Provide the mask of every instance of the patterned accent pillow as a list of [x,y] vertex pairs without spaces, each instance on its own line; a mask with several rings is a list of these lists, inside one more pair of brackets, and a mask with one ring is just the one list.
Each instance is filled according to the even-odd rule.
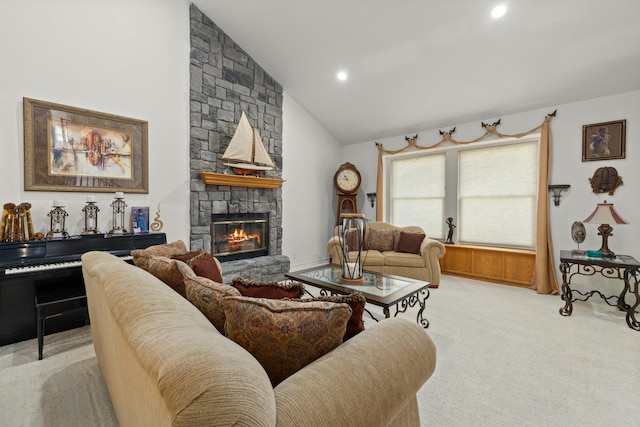
[[145,249],[133,250],[129,253],[133,257],[133,261],[135,265],[148,271],[148,261],[150,256],[162,256],[170,258],[172,255],[186,252],[187,250],[185,243],[181,239],[170,243],[150,246]]
[[400,252],[418,254],[420,254],[420,249],[422,242],[426,236],[425,234],[421,233],[410,233],[402,231],[401,232],[398,240],[396,252]]
[[183,273],[178,269],[178,263],[182,264],[187,268],[191,269],[180,261],[161,256],[149,256],[147,262],[147,271],[162,281],[177,292],[184,297],[186,296],[185,289]]
[[198,276],[205,277],[221,284],[223,281],[221,272],[213,256],[202,249],[199,249],[181,254],[176,254],[171,257],[186,263]]
[[187,300],[200,310],[219,331],[224,334],[225,326],[225,314],[221,302],[225,297],[236,296],[240,296],[240,292],[231,286],[218,283],[203,277],[195,276],[193,277],[185,277],[185,288]]
[[253,281],[239,276],[233,278],[231,285],[237,289],[244,296],[259,298],[278,299],[288,298],[293,299],[302,297],[304,294],[304,284],[297,282],[288,282],[282,283],[275,281]]
[[368,249],[377,250],[381,252],[388,251],[393,251],[394,247],[394,242],[395,232],[392,230],[388,230],[370,229],[367,244]]
[[364,309],[366,302],[365,298],[360,292],[355,292],[348,295],[342,295],[320,296],[309,299],[305,299],[299,300],[305,302],[318,301],[322,301],[338,303],[345,303],[349,305],[352,311],[352,313],[348,321],[346,331],[343,340],[346,341],[361,332],[365,329],[363,318]]
[[243,297],[228,297],[223,299],[222,304],[226,318],[225,330],[228,337],[243,347],[259,361],[267,373],[274,387],[288,377],[341,344],[351,312],[349,305],[318,301],[310,302]]

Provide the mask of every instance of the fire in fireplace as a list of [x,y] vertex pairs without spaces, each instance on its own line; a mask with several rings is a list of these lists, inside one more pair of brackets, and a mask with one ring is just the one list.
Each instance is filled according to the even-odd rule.
[[268,255],[268,213],[247,213],[245,214],[212,214],[211,229],[211,241],[212,248],[211,253],[222,262]]

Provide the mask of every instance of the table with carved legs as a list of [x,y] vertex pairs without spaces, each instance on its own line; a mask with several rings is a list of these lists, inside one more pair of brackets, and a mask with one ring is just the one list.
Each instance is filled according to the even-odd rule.
[[[629,327],[640,332],[640,322],[636,317],[637,310],[640,303],[639,287],[640,277],[640,262],[628,255],[617,255],[613,257],[607,257],[597,258],[573,253],[567,250],[562,250],[560,256],[560,269],[563,281],[561,289],[565,305],[558,310],[562,316],[571,316],[573,309],[573,301],[585,301],[594,295],[599,295],[609,306],[615,306],[620,310],[626,312],[626,321]],[[581,292],[571,288],[571,281],[576,275],[593,276],[598,274],[604,278],[622,280],[624,284],[622,291],[619,295],[606,296],[596,289],[589,292]],[[631,305],[626,303],[625,299],[628,294],[633,296]],[[574,293],[578,295],[574,297]]]

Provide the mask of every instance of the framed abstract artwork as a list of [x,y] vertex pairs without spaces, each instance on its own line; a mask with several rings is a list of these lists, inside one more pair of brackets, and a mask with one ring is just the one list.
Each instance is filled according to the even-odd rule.
[[145,121],[27,98],[23,98],[25,191],[56,191],[111,192],[115,190],[130,193],[148,193],[148,123]]
[[583,138],[582,161],[608,160],[625,158],[626,140],[626,120],[615,121],[583,125]]

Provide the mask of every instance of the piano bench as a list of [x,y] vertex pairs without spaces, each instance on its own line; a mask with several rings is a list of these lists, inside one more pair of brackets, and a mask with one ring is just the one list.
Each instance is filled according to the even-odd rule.
[[47,319],[61,316],[65,311],[75,309],[87,307],[87,298],[84,288],[73,288],[71,289],[61,289],[36,294],[35,299],[37,328],[38,350],[38,359],[43,360],[43,349],[45,330],[45,323]]

